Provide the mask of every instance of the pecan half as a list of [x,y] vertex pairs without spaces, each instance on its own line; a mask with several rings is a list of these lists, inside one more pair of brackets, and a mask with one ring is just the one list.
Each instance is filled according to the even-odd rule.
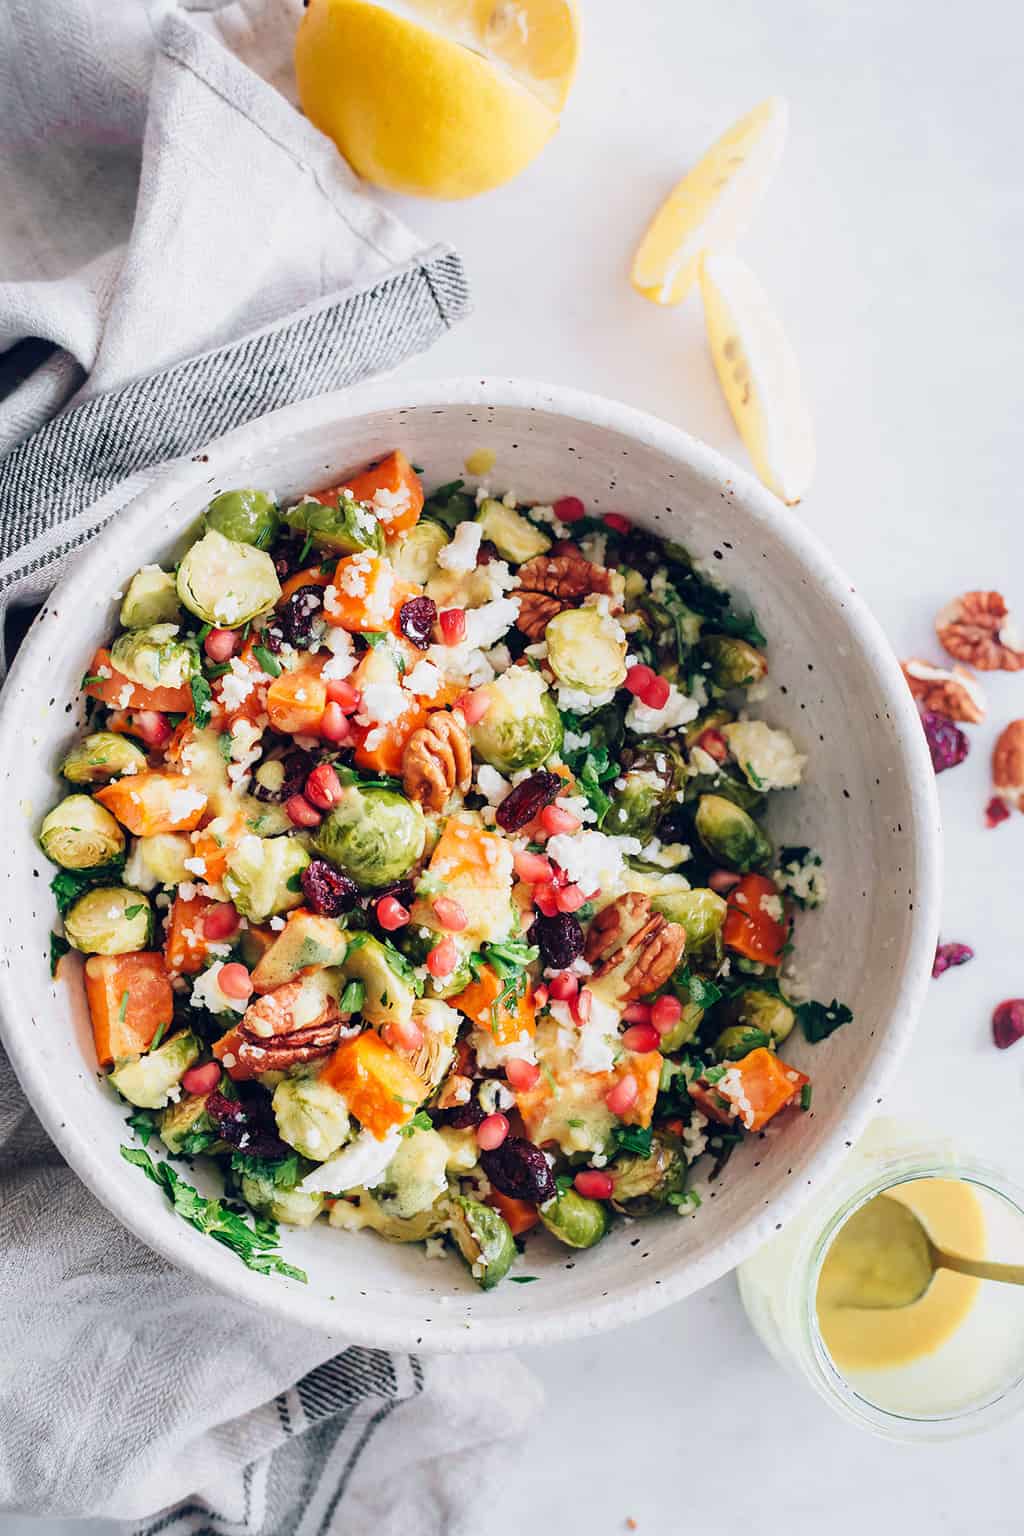
[[1024,810],[1024,719],[1018,719],[1007,725],[998,738],[993,751],[992,770],[993,787],[997,795]]
[[621,1001],[625,1003],[637,1000],[656,990],[668,981],[684,952],[686,934],[682,927],[653,912],[649,897],[633,892],[619,897],[595,916],[588,932],[585,952],[587,960],[593,965],[595,980],[618,972],[624,989]]
[[238,1044],[235,1051],[239,1062],[255,1072],[286,1069],[326,1056],[339,1041],[342,1025],[336,1002],[329,996],[324,996],[319,1012],[312,1018],[306,1018],[300,1027],[296,1026],[296,1004],[306,990],[302,980],[285,984],[262,996],[248,1008],[237,1025]]
[[519,610],[516,620],[516,627],[532,641],[536,643],[542,640],[549,622],[570,605],[558,598],[539,593],[526,592],[519,594]]
[[913,697],[928,710],[943,715],[950,720],[976,724],[983,720],[986,706],[984,696],[975,678],[966,668],[956,665],[950,670],[938,668],[918,658],[912,658],[900,664]]
[[412,733],[403,755],[402,772],[403,786],[407,795],[431,812],[442,812],[456,787],[465,794],[472,780],[472,761],[470,744],[464,723],[450,712],[438,710],[430,715],[426,724]]
[[579,605],[585,596],[595,592],[617,597],[612,572],[590,563],[580,553],[539,555],[524,563],[518,571],[520,606],[516,626],[535,641],[541,639],[548,622],[560,612]]
[[972,591],[961,595],[945,606],[936,617],[935,626],[939,640],[950,655],[983,671],[1000,670],[1016,671],[1024,668],[1024,641],[1017,635],[1004,599],[1000,593],[992,591]]

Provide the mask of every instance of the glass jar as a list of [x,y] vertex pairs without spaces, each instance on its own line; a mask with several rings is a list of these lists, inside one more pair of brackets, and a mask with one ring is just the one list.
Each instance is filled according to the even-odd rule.
[[870,1370],[839,1370],[822,1339],[816,1304],[818,1279],[828,1248],[848,1218],[869,1200],[897,1186],[924,1179],[966,1180],[982,1211],[987,1251],[967,1256],[1024,1263],[1024,1191],[1000,1170],[966,1156],[952,1140],[934,1137],[892,1120],[874,1121],[835,1176],[785,1230],[737,1270],[740,1294],[750,1321],[768,1349],[784,1367],[804,1378],[842,1417],[880,1434],[905,1441],[936,1441],[979,1431],[1005,1418],[1024,1404],[1024,1286],[982,1281],[960,1325],[932,1351],[908,1363]]

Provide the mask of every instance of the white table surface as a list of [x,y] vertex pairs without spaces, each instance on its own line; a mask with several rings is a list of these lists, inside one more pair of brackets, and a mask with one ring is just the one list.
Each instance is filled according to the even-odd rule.
[[[736,0],[700,8],[674,0],[586,0],[584,63],[559,137],[514,185],[467,205],[393,204],[423,233],[453,241],[464,255],[475,293],[476,313],[406,374],[516,374],[591,388],[660,414],[744,461],[705,351],[699,300],[669,312],[640,301],[626,281],[633,246],[660,196],[721,129],[769,93],[788,97],[792,129],[781,172],[743,250],[778,305],[801,360],[818,430],[819,472],[802,510],[874,608],[899,653],[937,657],[930,619],[943,601],[965,587],[997,587],[1024,608],[1024,521],[1018,472],[1024,337],[1019,296],[1024,266],[1024,204],[1019,163],[1021,11],[1011,0],[978,0],[971,8],[908,0]],[[622,1533],[630,1516],[651,1536],[755,1529],[818,1536],[826,1516],[832,1536],[1018,1531],[1020,1425],[930,1451],[891,1445],[852,1430],[775,1367],[749,1329],[730,1278],[683,1303],[614,1335],[528,1355],[547,1390],[547,1409],[520,1454],[511,1487],[496,1491],[488,1536]],[[1001,724],[1024,711],[1024,678],[999,674],[989,686],[990,720],[971,732],[971,759],[941,780],[947,860],[944,936],[973,944],[977,961],[936,981],[889,1107],[946,1127],[962,1125],[966,1141],[1024,1165],[1020,1139],[1024,1052],[996,1053],[989,1040],[988,1015],[1002,997],[1024,994],[1024,817],[991,833],[982,827],[991,745]],[[0,1518],[5,1536],[83,1531],[77,1526]]]

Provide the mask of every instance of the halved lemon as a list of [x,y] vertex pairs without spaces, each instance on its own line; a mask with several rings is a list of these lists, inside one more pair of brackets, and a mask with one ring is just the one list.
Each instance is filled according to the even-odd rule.
[[781,324],[755,275],[733,251],[706,252],[700,263],[699,274],[712,359],[730,411],[760,479],[789,506],[801,500],[812,478],[815,459],[813,423],[805,400],[796,357]]
[[674,189],[653,218],[636,253],[632,269],[632,285],[650,301],[665,305],[680,303],[698,277],[701,252],[730,245],[746,230],[770,183],[781,158],[787,133],[788,109],[784,99],[775,97],[767,99],[727,130]]
[[521,172],[554,134],[575,70],[580,28],[575,0],[383,0],[311,0],[296,33],[295,63],[300,99],[308,118],[332,138],[355,170],[368,181],[398,192],[441,198],[466,198],[497,186]]

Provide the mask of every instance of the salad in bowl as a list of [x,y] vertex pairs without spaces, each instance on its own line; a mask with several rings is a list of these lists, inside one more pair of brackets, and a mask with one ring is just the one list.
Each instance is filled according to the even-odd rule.
[[[136,1135],[121,1153],[162,1186],[182,1217],[231,1247],[251,1268],[303,1276],[276,1253],[277,1224],[329,1226],[461,1255],[482,1290],[499,1284],[537,1232],[577,1250],[595,1246],[617,1220],[696,1211],[695,1164],[720,1174],[735,1146],[809,1109],[813,1082],[784,1055],[793,1028],[814,1043],[851,1019],[846,1007],[802,999],[791,966],[799,912],[825,895],[820,859],[809,847],[775,847],[763,823],[771,796],[798,794],[806,759],[788,733],[760,716],[771,649],[753,617],[686,553],[611,512],[595,518],[574,495],[533,506],[456,481],[425,495],[420,472],[398,450],[342,482],[281,506],[269,488],[216,494],[174,568],[144,565],[121,593],[118,631],[83,664],[91,718],[60,764],[66,791],[38,828],[60,917],[52,956],[79,950],[96,1056]],[[208,1199],[186,1181],[190,1159],[219,1164],[226,1196]]]

